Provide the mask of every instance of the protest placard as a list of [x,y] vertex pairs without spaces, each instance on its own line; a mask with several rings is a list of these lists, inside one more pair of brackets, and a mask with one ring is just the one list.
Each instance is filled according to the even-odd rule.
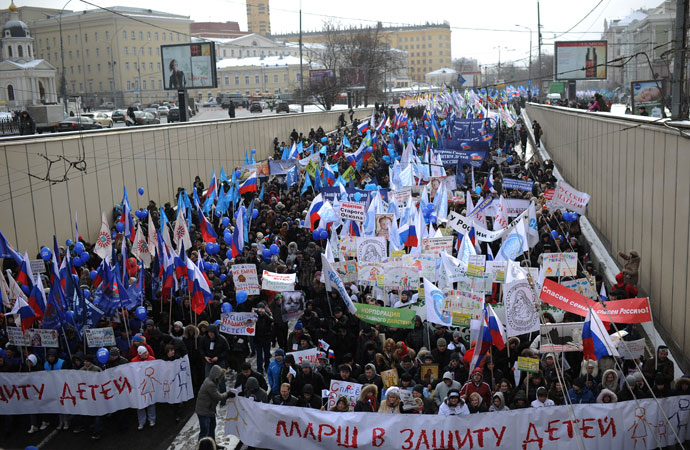
[[444,237],[422,238],[422,252],[428,254],[438,256],[442,253],[452,254],[452,249],[454,240],[454,236],[444,236]]
[[221,314],[220,332],[232,335],[243,335],[254,336],[256,331],[255,327],[258,316],[256,313],[250,312],[233,312],[229,313],[225,313]]
[[639,359],[644,356],[645,352],[645,338],[631,341],[623,341],[622,339],[614,342],[614,346],[615,345],[619,353],[621,358],[630,360],[635,359]]
[[295,364],[299,366],[301,365],[303,361],[308,361],[313,364],[316,364],[318,361],[318,356],[320,352],[318,348],[315,347],[310,349],[298,351],[290,352],[286,354],[294,357]]
[[468,261],[468,265],[466,275],[472,277],[481,277],[485,273],[485,269],[486,255],[470,255]]
[[28,329],[25,333],[26,339],[29,345],[34,347],[55,348],[59,347],[59,341],[58,343],[59,336],[56,330],[44,329]]
[[481,315],[484,302],[484,296],[470,292],[453,291],[448,292],[444,298],[443,310],[449,313],[451,317],[453,326],[469,327],[472,320],[478,320]]
[[337,272],[344,284],[345,283],[350,283],[357,282],[357,277],[358,273],[357,268],[357,262],[353,260],[348,261],[337,261],[331,264]]
[[262,277],[262,289],[264,290],[281,292],[284,291],[290,291],[294,290],[296,279],[296,274],[291,274],[275,273],[264,270]]
[[584,322],[563,322],[565,323],[547,324],[540,325],[540,333],[541,337],[540,350],[541,353],[554,352],[567,352],[582,351],[582,331]]
[[42,259],[37,259],[33,260],[30,260],[30,266],[33,276],[33,280],[35,284],[37,280],[40,275],[46,272],[45,263],[46,262]]
[[346,397],[350,403],[350,409],[353,410],[355,405],[359,398],[359,395],[363,386],[362,384],[346,382],[347,381],[331,380],[328,397],[327,408],[329,410],[336,405],[338,398],[342,396]]
[[[384,269],[383,263],[365,263],[357,262],[357,284],[364,286],[377,287],[379,276],[383,283]],[[384,287],[382,283],[380,287]]]
[[365,204],[361,202],[346,202],[344,201],[340,203],[340,216],[343,221],[347,220],[351,220],[362,223],[365,220],[366,216]]
[[6,329],[8,337],[9,343],[16,346],[23,347],[28,345],[28,341],[25,335],[20,327],[16,327],[8,326]]
[[103,328],[93,328],[84,330],[87,341],[87,345],[90,347],[107,347],[116,345],[115,340],[114,332],[112,327],[105,327]]
[[282,293],[283,297],[281,303],[281,315],[284,322],[296,319],[300,317],[304,311],[305,303],[305,296],[303,291],[286,291]]
[[341,256],[351,258],[355,258],[357,253],[356,236],[342,236],[338,238],[340,251]]
[[392,224],[395,219],[394,215],[391,213],[376,213],[375,216],[375,232],[376,236],[380,236],[386,238],[389,236],[390,231]]
[[257,272],[255,264],[236,264],[231,267],[233,279],[235,286],[235,290],[238,291],[242,290],[247,292],[248,295],[260,295],[260,289]]
[[373,324],[380,324],[390,327],[408,329],[414,328],[414,318],[416,313],[413,310],[378,306],[360,303],[355,303],[355,307],[357,308],[356,317],[365,322]]
[[408,411],[413,410],[418,407],[417,403],[415,399],[412,391],[405,390],[404,388],[399,391],[402,405],[404,411]]
[[490,274],[493,278],[492,281],[496,283],[505,283],[505,277],[506,261],[485,261],[485,267],[486,273]]
[[568,252],[566,253],[542,253],[542,267],[546,276],[549,277],[572,277],[577,275],[577,253],[573,252]]
[[418,290],[420,277],[417,267],[406,265],[399,259],[390,258],[391,262],[383,262],[384,276],[384,287],[387,289],[403,291],[410,290]]
[[521,356],[518,356],[517,361],[517,366],[518,370],[530,373],[538,373],[540,368],[539,365],[539,358],[533,358]]
[[556,186],[554,196],[548,203],[549,208],[558,209],[566,209],[583,215],[590,197],[587,193],[581,192],[575,189],[563,180],[559,180]]
[[528,192],[532,192],[533,187],[534,183],[533,181],[527,181],[523,180],[504,177],[503,180],[503,189],[514,189]]
[[567,288],[577,292],[593,300],[599,300],[597,292],[595,286],[592,285],[586,277],[582,278],[573,280],[565,280],[561,281],[561,285]]
[[387,251],[386,238],[382,237],[357,237],[357,260],[361,263],[375,263],[380,262],[387,257]]

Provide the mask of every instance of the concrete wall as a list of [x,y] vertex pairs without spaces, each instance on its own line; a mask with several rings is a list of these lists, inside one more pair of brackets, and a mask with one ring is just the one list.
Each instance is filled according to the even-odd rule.
[[[340,111],[298,114],[285,114],[244,119],[220,120],[96,131],[47,135],[25,138],[8,138],[0,141],[0,173],[4,180],[0,182],[0,230],[15,247],[34,256],[41,245],[50,244],[54,234],[60,243],[74,236],[75,213],[77,214],[80,234],[93,242],[100,228],[102,210],[110,222],[113,206],[122,200],[123,184],[127,189],[132,209],[146,207],[150,198],[160,205],[172,200],[178,186],[186,187],[189,193],[196,174],[207,184],[213,168],[218,176],[221,166],[228,170],[244,163],[244,153],[256,148],[256,161],[273,155],[273,137],[289,142],[289,135],[293,129],[306,133],[321,126],[327,131],[335,129]],[[49,173],[52,179],[62,179],[71,161],[77,161],[81,153],[85,155],[85,172],[69,169],[67,182],[52,183],[34,177],[44,178]],[[371,108],[356,110],[356,118],[370,118]],[[139,186],[145,189],[144,197],[137,194]],[[55,162],[48,172],[49,162],[42,155]]]
[[655,324],[667,343],[682,354],[686,365],[690,362],[685,355],[690,354],[690,331],[686,332],[686,325],[690,320],[690,310],[687,306],[690,295],[688,254],[690,250],[690,178],[687,171],[690,167],[690,139],[681,136],[678,130],[669,128],[648,118],[612,116],[606,113],[593,113],[565,108],[528,104],[527,112],[531,120],[538,120],[544,131],[543,140],[554,161],[566,180],[576,188],[591,194],[591,199],[587,208],[587,217],[601,235],[611,254],[634,249],[641,253],[640,284],[642,295],[649,295]]

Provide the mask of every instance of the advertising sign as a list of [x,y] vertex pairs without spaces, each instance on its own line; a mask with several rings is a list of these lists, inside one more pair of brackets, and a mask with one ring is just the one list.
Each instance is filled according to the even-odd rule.
[[161,54],[163,70],[163,82],[165,90],[173,90],[203,88],[217,88],[215,47],[213,43],[191,43],[189,44],[165,45],[161,46]]
[[663,117],[663,85],[661,81],[649,80],[651,81],[634,81],[631,83],[632,103],[632,113],[636,115],[642,115],[643,111],[652,117],[659,118]]
[[555,59],[556,63],[555,74],[555,79],[560,80],[607,79],[607,41],[562,41],[560,42],[555,42]]
[[309,75],[310,87],[313,89],[320,89],[327,88],[331,86],[335,83],[335,71],[332,69],[326,69],[324,70],[310,70]]

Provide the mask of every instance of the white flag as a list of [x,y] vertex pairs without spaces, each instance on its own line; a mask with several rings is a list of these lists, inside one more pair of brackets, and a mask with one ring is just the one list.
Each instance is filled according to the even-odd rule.
[[528,244],[530,248],[534,247],[539,241],[539,235],[537,222],[535,204],[532,200],[528,209],[528,220],[526,228],[528,240]]
[[183,244],[186,250],[187,249],[191,248],[191,241],[184,216],[181,210],[178,214],[174,230],[174,239],[178,252]]
[[111,234],[110,227],[107,222],[105,213],[103,211],[102,216],[102,223],[100,231],[97,240],[96,240],[94,253],[95,253],[104,260],[112,256],[112,238]]
[[147,239],[142,230],[140,224],[138,224],[137,227],[135,238],[131,251],[133,255],[143,263],[146,268],[150,267],[151,260],[151,256]]
[[[503,294],[503,301],[505,306],[506,330],[508,336],[516,336],[540,330],[540,320],[535,291],[531,287],[527,279],[514,279],[504,285]],[[515,263],[509,261],[508,266]]]
[[507,227],[509,223],[507,208],[507,205],[503,196],[501,195],[496,203],[496,214],[494,220],[493,227],[494,231],[497,231]]
[[344,285],[337,272],[332,267],[326,256],[322,252],[321,256],[322,260],[322,272],[325,278],[325,286],[327,291],[332,291],[334,287],[342,298],[346,305],[349,312],[356,315],[357,310],[349,295],[346,290]]
[[157,246],[157,232],[153,222],[151,214],[148,214],[148,247],[150,255],[152,259],[155,257]]
[[433,323],[448,326],[452,326],[452,320],[449,312],[444,310],[444,295],[442,291],[430,281],[426,278],[423,278],[427,321]]

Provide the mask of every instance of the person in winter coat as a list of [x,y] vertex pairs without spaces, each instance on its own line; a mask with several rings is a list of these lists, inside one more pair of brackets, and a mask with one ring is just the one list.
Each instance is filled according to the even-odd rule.
[[661,374],[657,374],[654,381],[652,385],[652,391],[655,397],[659,398],[670,397],[672,393],[670,384],[666,383],[665,377]]
[[[407,346],[413,349],[418,353],[421,347],[425,346],[425,342],[431,342],[432,336],[433,333],[429,330],[427,325],[423,324],[421,317],[417,315],[414,319],[414,328],[409,331],[407,338],[405,342]],[[427,336],[425,338],[425,332]]]
[[617,393],[620,389],[619,376],[617,370],[613,369],[608,369],[602,374],[601,385],[601,390],[607,389],[613,393]]
[[484,406],[482,396],[477,392],[472,392],[469,397],[469,401],[467,402],[467,406],[471,414],[476,413],[488,412],[487,406]]
[[255,312],[258,314],[254,339],[254,343],[257,357],[257,372],[262,374],[267,371],[270,363],[271,349],[271,342],[273,338],[273,318],[263,302],[258,302]]
[[314,371],[312,363],[307,360],[303,360],[300,366],[300,369],[292,384],[294,385],[294,393],[301,394],[304,385],[311,384],[315,391],[320,392],[328,387],[319,373]]
[[465,403],[462,399],[458,390],[454,388],[449,390],[446,397],[440,406],[438,410],[438,415],[469,415],[470,411]]
[[686,395],[690,395],[690,376],[686,375],[681,376],[683,377],[678,378],[675,382],[673,387],[673,391],[672,396]]
[[451,389],[455,389],[459,392],[462,386],[458,381],[453,380],[451,372],[444,372],[441,382],[437,384],[432,397],[436,405],[440,407],[445,400],[447,396]]
[[226,399],[229,395],[234,398],[235,394],[230,392],[221,392],[218,387],[225,377],[225,370],[218,365],[213,365],[209,371],[209,374],[202,384],[197,396],[195,408],[199,423],[200,428],[199,439],[200,440],[208,436],[215,440],[216,420],[216,408],[219,402]]
[[[79,370],[91,372],[100,372],[103,370],[94,363],[94,358],[92,354],[90,354],[83,358],[84,364]],[[92,440],[100,440],[103,426],[103,421],[101,416],[93,416],[93,433],[91,436]],[[73,416],[73,421],[75,426],[73,432],[75,434],[81,433],[85,430],[84,423],[87,419],[87,416],[77,416]]]
[[20,115],[19,120],[19,127],[20,135],[32,135],[36,133],[36,124],[32,117],[31,117],[27,111],[23,111]]
[[111,347],[109,350],[110,354],[109,359],[107,363],[105,368],[108,369],[129,363],[127,359],[121,356],[120,351],[118,347]]
[[513,398],[513,402],[510,406],[510,410],[523,409],[529,407],[529,405],[527,402],[527,398],[525,393],[523,389],[516,392]]
[[[153,403],[144,408],[137,409],[138,425],[138,430],[142,430],[144,427],[148,417],[149,426],[151,427],[155,426],[156,420],[156,404]],[[149,361],[154,361],[155,359],[148,351],[145,346],[140,346],[137,351],[138,355],[130,361],[131,363]]]
[[289,383],[283,383],[280,387],[280,394],[273,397],[272,403],[276,405],[291,406],[297,406],[298,401],[297,397],[291,395],[291,388]]
[[[207,329],[207,334],[199,339],[199,347],[200,353],[205,362],[205,374],[207,378],[213,365],[218,365],[224,370],[226,366],[226,360],[229,350],[229,345],[225,337],[219,334],[217,325],[209,325]],[[220,392],[226,392],[225,378],[222,378],[219,385]],[[222,400],[221,404],[225,404]]]
[[269,403],[268,395],[266,391],[260,387],[259,381],[253,376],[249,376],[246,381],[246,383],[241,394],[243,397],[250,398],[257,402],[264,403]]
[[482,398],[482,403],[485,407],[491,404],[491,389],[488,384],[483,381],[483,372],[481,368],[477,367],[472,372],[470,380],[464,384],[460,392],[461,396],[466,399],[474,392],[477,392]]
[[615,403],[619,400],[618,399],[615,393],[609,389],[603,388],[599,394],[596,399],[596,403]]
[[595,399],[593,394],[586,386],[585,381],[582,377],[578,377],[573,381],[572,386],[568,391],[568,395],[573,405],[574,404],[581,404],[594,403]]
[[379,407],[377,399],[379,390],[376,384],[366,384],[361,390],[358,400],[355,405],[354,410],[356,412],[378,412]]
[[674,363],[668,357],[668,348],[664,345],[660,345],[657,350],[656,358],[650,358],[643,364],[642,371],[650,384],[651,385],[657,374],[661,374],[664,378],[666,384],[670,386],[674,379]]
[[383,384],[381,376],[377,373],[375,365],[370,363],[366,365],[364,369],[364,373],[358,377],[358,383],[365,385],[370,384],[374,384],[377,388],[380,393],[383,389]]
[[536,399],[531,402],[531,407],[536,408],[540,407],[544,407],[555,406],[555,402],[548,398],[547,388],[543,387],[538,387],[536,394]]
[[337,400],[336,404],[329,410],[332,412],[350,412],[350,404],[346,396],[340,396]]
[[398,414],[402,413],[402,403],[400,399],[399,388],[395,387],[391,387],[386,391],[386,395],[384,400],[381,404],[378,410],[379,413]]
[[274,360],[270,363],[267,371],[268,383],[271,389],[271,395],[278,395],[280,392],[280,384],[279,379],[281,370],[284,364],[284,356],[285,354],[283,350],[279,348],[275,352],[274,356]]
[[263,390],[268,390],[268,386],[263,376],[252,370],[249,362],[244,362],[240,367],[240,371],[237,375],[234,387],[237,389],[241,386],[243,391],[246,389],[246,385],[249,379],[250,378],[254,378]]
[[302,394],[298,401],[297,406],[306,408],[319,410],[322,406],[321,396],[314,395],[314,388],[310,384],[306,384],[302,389]]
[[636,399],[647,398],[651,396],[646,387],[644,377],[640,372],[636,372],[627,376],[624,383],[621,388],[620,392],[618,394],[618,401],[628,401]]
[[624,274],[625,280],[629,285],[637,286],[639,279],[639,268],[641,259],[637,251],[632,249],[628,254],[621,252],[618,253],[619,256],[626,261],[622,273]]
[[421,402],[421,410],[417,409],[412,411],[412,412],[424,414],[437,414],[438,408],[434,401],[430,398],[424,396],[424,387],[422,384],[418,384],[413,387],[413,396],[418,402]]
[[489,409],[490,412],[501,411],[509,411],[510,409],[506,406],[504,397],[502,392],[495,392],[492,397],[492,403]]

